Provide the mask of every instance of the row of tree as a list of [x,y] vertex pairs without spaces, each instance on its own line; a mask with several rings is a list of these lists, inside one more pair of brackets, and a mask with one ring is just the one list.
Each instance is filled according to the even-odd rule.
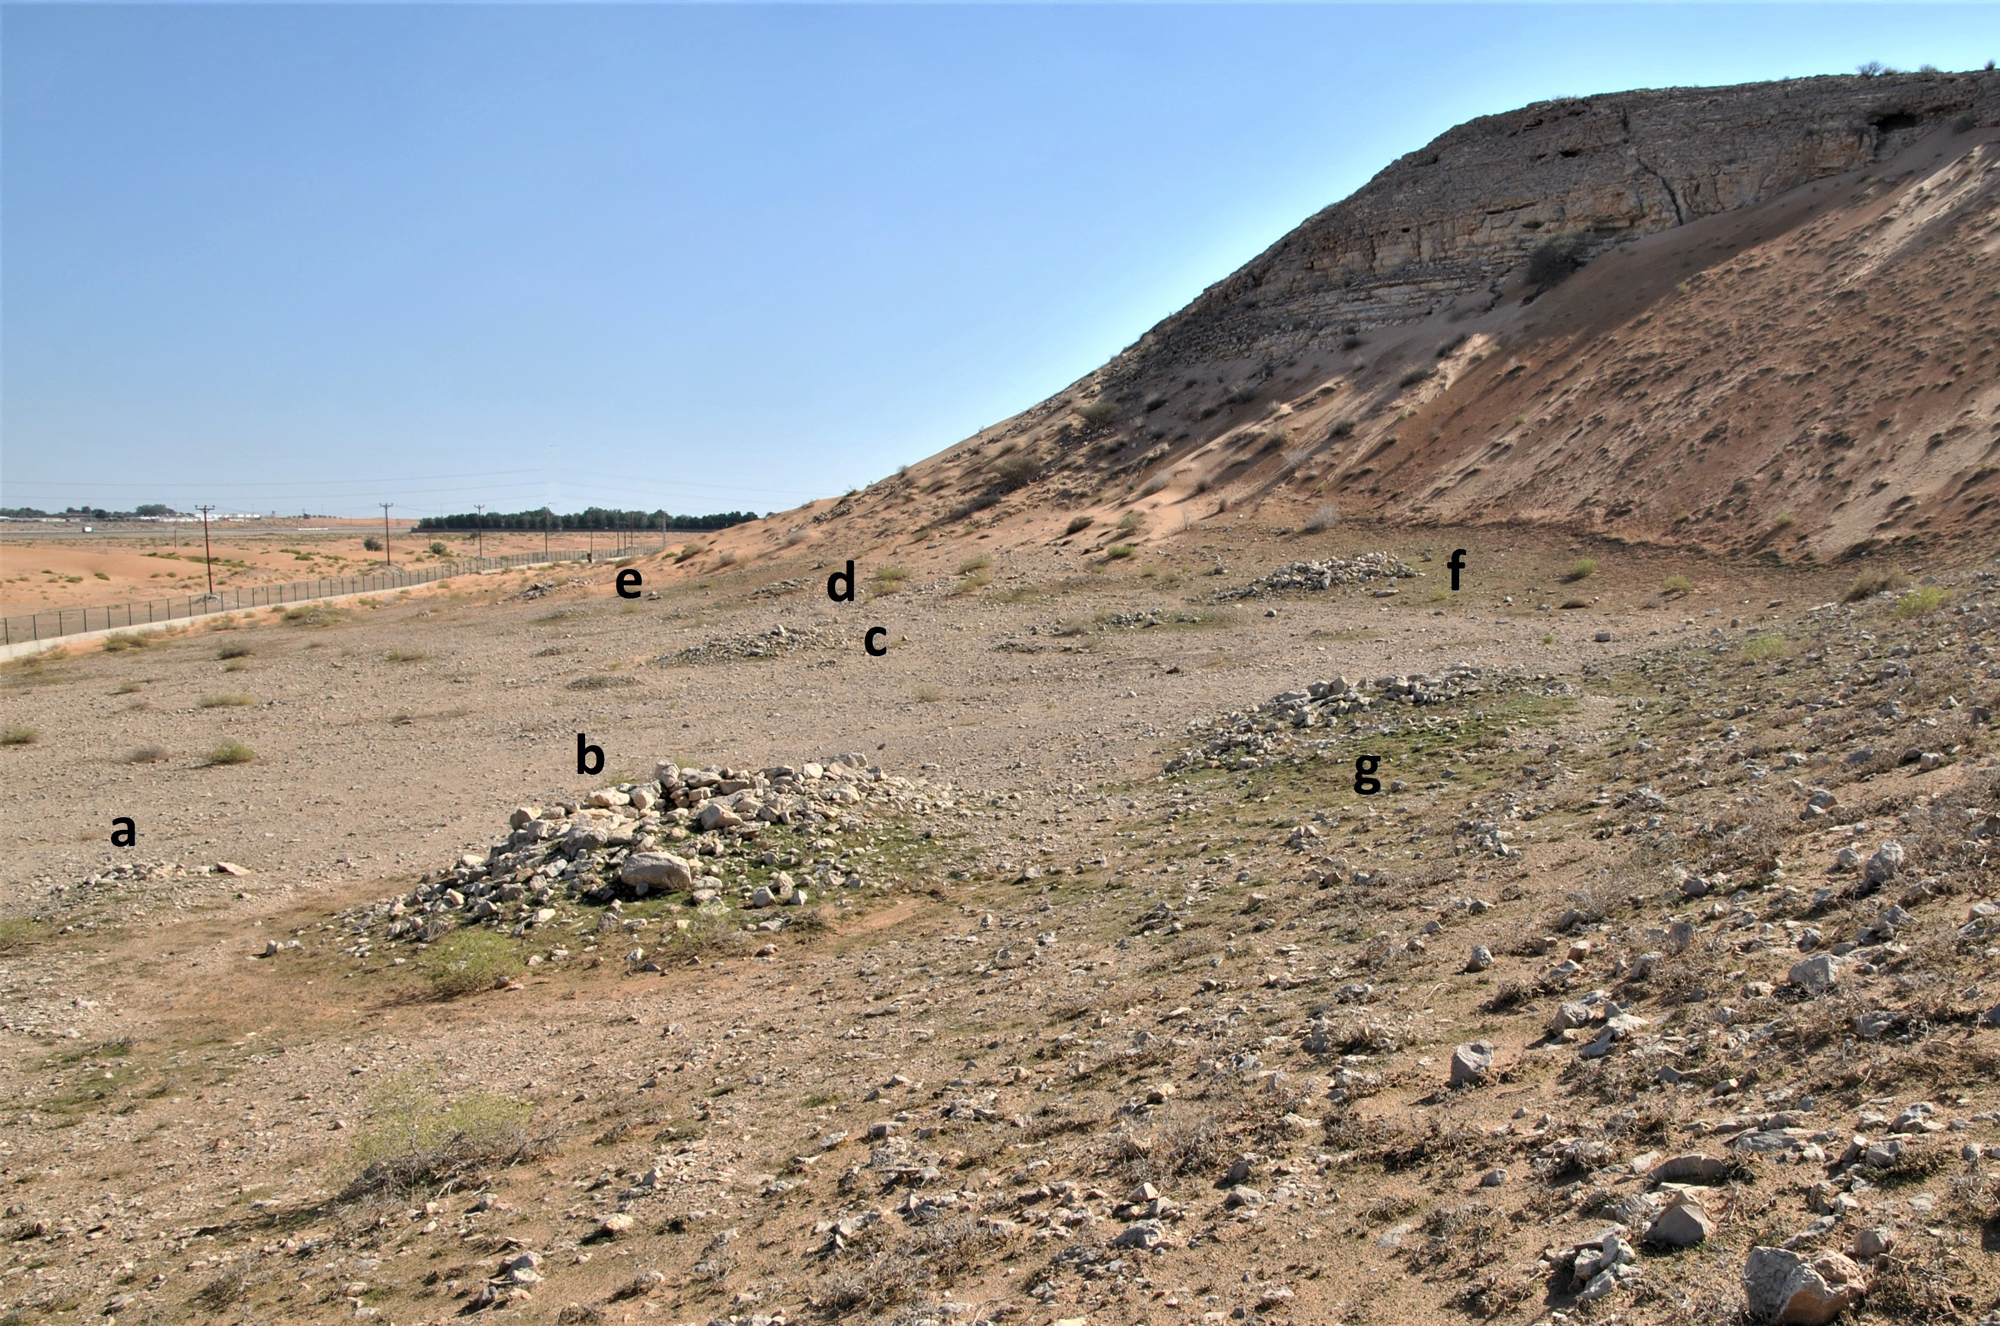
[[184,514],[165,504],[142,504],[130,511],[113,511],[102,508],[81,507],[73,506],[56,513],[30,507],[0,507],[0,517],[23,519],[62,517],[102,520],[106,521],[147,517],[170,517]]
[[512,513],[489,512],[456,514],[421,518],[415,527],[418,531],[503,530],[608,531],[683,530],[714,530],[759,519],[755,513],[736,511],[698,516],[676,515],[660,510],[650,512],[591,507],[580,512],[557,514],[546,508]]

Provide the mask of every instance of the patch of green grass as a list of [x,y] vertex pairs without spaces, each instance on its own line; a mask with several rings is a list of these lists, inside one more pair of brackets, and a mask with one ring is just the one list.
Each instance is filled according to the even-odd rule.
[[1598,561],[1588,557],[1580,557],[1573,562],[1565,574],[1564,579],[1571,582],[1579,581],[1589,577],[1599,569]]
[[1018,586],[999,592],[991,598],[995,601],[1010,604],[1038,601],[1046,596],[1046,591],[1036,586]]
[[1128,559],[1136,555],[1138,550],[1136,545],[1127,543],[1113,545],[1106,550],[1107,559],[1115,560]]
[[241,694],[212,694],[202,696],[198,702],[200,708],[207,709],[230,707],[248,707],[255,703],[253,697]]
[[206,763],[215,766],[234,765],[250,762],[256,758],[253,750],[244,743],[232,739],[220,743],[211,749],[206,758]]
[[1672,595],[1685,595],[1692,591],[1693,584],[1687,577],[1679,575],[1673,575],[1666,578],[1663,582],[1662,589],[1664,593]]
[[1121,534],[1131,535],[1137,533],[1145,527],[1146,521],[1143,514],[1135,510],[1126,512],[1117,523],[1116,528]]
[[1782,513],[1776,517],[1773,523],[1773,531],[1781,531],[1790,528],[1796,524],[1796,516],[1790,513]]
[[1556,644],[1556,638],[1553,634],[1545,633],[1539,639],[1540,643],[1546,646]]
[[1941,609],[1950,598],[1950,592],[1939,586],[1920,586],[1900,596],[1897,600],[1892,611],[1895,618],[1905,619],[1927,615]]
[[1755,636],[1746,643],[1743,650],[1743,659],[1752,662],[1759,662],[1783,656],[1788,650],[1788,643],[1784,636],[1773,633]]
[[411,663],[424,661],[430,658],[429,653],[419,650],[397,648],[390,650],[386,656],[388,661],[395,663]]
[[118,632],[105,637],[101,645],[105,652],[118,652],[129,649],[145,649],[150,642],[146,634],[134,632]]
[[876,595],[885,595],[899,592],[904,586],[909,574],[908,569],[900,565],[888,565],[875,570],[871,577],[871,592]]
[[10,724],[0,730],[0,746],[20,746],[32,744],[41,741],[41,730],[30,725]]
[[993,564],[990,556],[983,554],[979,554],[963,561],[957,569],[957,575],[970,575],[987,569]]
[[484,929],[461,929],[444,936],[418,958],[416,965],[435,993],[444,998],[454,998],[501,986],[524,968],[517,945],[510,939]]
[[0,954],[7,954],[24,949],[40,937],[41,929],[33,920],[25,917],[0,917]]

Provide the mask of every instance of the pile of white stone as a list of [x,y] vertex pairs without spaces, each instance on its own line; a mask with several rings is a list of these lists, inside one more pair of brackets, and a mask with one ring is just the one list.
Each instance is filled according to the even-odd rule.
[[[378,905],[373,920],[387,920],[389,938],[432,940],[464,922],[521,930],[553,921],[558,904],[572,900],[600,904],[682,892],[693,906],[725,901],[729,885],[706,869],[708,859],[755,853],[761,865],[801,862],[800,852],[758,851],[760,839],[786,829],[789,846],[833,854],[838,844],[826,834],[864,823],[869,807],[922,816],[953,809],[954,788],[888,774],[856,753],[824,761],[749,770],[720,767],[683,768],[664,760],[650,781],[600,788],[575,803],[515,807],[509,818],[510,832],[481,853],[467,853],[448,869],[429,873],[408,893]],[[805,903],[809,892],[782,870],[766,884],[737,890],[744,907]],[[827,884],[859,886],[859,875],[823,876]]]
[[1251,597],[1259,594],[1301,590],[1326,591],[1337,585],[1354,585],[1381,582],[1379,588],[1393,590],[1395,580],[1417,577],[1422,573],[1387,552],[1373,552],[1355,557],[1296,562],[1279,568],[1254,581],[1230,597]]
[[1437,677],[1418,674],[1377,677],[1372,683],[1351,681],[1344,677],[1311,682],[1303,689],[1280,693],[1251,711],[1237,711],[1215,718],[1202,718],[1191,721],[1187,730],[1202,739],[1199,746],[1182,749],[1165,767],[1168,774],[1192,767],[1254,768],[1287,746],[1290,735],[1303,729],[1328,729],[1338,717],[1376,713],[1401,706],[1418,707],[1471,699],[1485,692],[1481,668],[1458,662]]

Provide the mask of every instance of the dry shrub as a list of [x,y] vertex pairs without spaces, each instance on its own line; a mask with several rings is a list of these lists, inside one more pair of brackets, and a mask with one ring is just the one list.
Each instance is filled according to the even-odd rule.
[[376,1096],[352,1147],[356,1174],[341,1195],[343,1202],[374,1194],[406,1192],[421,1187],[449,1186],[489,1164],[512,1164],[528,1153],[530,1105],[483,1091],[468,1092],[448,1102],[441,1099],[427,1079],[414,1073],[394,1076]]
[[1406,1251],[1407,1269],[1413,1274],[1443,1268],[1461,1270],[1488,1264],[1500,1256],[1499,1235],[1502,1225],[1502,1214],[1486,1204],[1477,1201],[1454,1207],[1433,1209],[1419,1227],[1425,1240]]

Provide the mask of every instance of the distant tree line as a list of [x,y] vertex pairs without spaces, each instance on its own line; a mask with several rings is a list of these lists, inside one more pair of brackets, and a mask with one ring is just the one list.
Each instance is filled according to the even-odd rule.
[[659,509],[652,512],[590,507],[578,513],[555,514],[546,508],[510,513],[465,513],[421,518],[415,527],[417,531],[496,530],[636,531],[667,529],[692,530],[715,530],[760,519],[754,512],[736,511],[697,516],[671,514]]
[[101,508],[73,506],[54,513],[31,507],[0,507],[0,517],[26,519],[60,517],[102,520],[106,521],[147,517],[170,517],[184,514],[165,504],[142,504],[130,511],[114,511]]

